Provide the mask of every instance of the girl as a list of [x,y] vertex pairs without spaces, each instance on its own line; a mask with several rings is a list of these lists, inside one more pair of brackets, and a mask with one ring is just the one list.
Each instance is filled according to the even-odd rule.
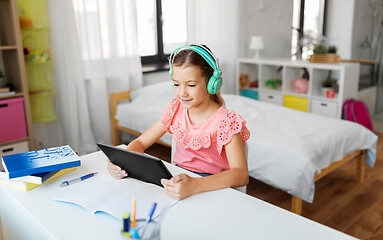
[[[161,117],[154,125],[127,146],[127,149],[141,153],[157,141],[167,132],[171,132],[176,143],[176,151],[174,155],[174,161],[178,166],[203,176],[202,178],[192,178],[185,174],[178,175],[169,180],[165,179],[161,181],[168,195],[173,198],[180,200],[197,193],[231,187],[238,187],[247,185],[249,180],[247,165],[243,144],[250,136],[249,132],[245,125],[246,123],[239,114],[228,110],[224,107],[224,102],[219,92],[222,83],[221,74],[216,58],[206,46],[195,44],[185,44],[174,51],[169,57],[170,73],[172,77],[175,97],[163,110]],[[123,178],[128,174],[109,161],[107,167],[110,174],[116,178]]]

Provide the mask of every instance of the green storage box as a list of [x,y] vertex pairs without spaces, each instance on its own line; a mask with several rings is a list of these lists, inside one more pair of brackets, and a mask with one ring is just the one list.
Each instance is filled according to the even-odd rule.
[[255,89],[247,88],[242,91],[240,91],[240,95],[246,97],[252,98],[253,99],[258,100],[258,91]]

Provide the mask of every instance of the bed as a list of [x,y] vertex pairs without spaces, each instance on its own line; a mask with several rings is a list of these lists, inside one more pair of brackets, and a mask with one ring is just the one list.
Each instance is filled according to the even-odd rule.
[[[315,191],[315,182],[337,168],[351,160],[356,159],[358,163],[356,177],[358,182],[363,182],[365,163],[372,168],[375,161],[377,136],[366,128],[353,122],[325,117],[309,113],[302,112],[236,95],[222,94],[227,108],[238,112],[247,122],[247,126],[251,134],[248,144],[248,164],[249,176],[272,186],[288,192],[292,196],[291,211],[301,215],[302,200],[312,203]],[[123,131],[138,135],[143,132],[155,122],[160,116],[162,108],[174,97],[170,81],[157,84],[146,86],[137,90],[111,94],[110,101],[113,142],[114,146],[120,144],[118,132]],[[167,133],[160,139],[160,143],[171,147],[172,140],[171,135]]]

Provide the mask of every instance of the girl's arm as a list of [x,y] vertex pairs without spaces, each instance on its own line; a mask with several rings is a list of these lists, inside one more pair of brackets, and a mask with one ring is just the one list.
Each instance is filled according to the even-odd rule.
[[163,178],[161,182],[163,184],[169,196],[176,199],[183,199],[193,194],[208,191],[232,187],[238,187],[247,185],[249,181],[247,163],[243,145],[240,134],[235,134],[230,142],[224,146],[230,167],[230,169],[210,176],[198,178],[192,178],[185,174],[178,175],[169,180]]
[[[165,133],[163,129],[163,124],[161,120],[158,120],[158,121],[136,139],[128,144],[127,148],[128,150],[142,153],[149,147],[161,138]],[[108,161],[107,168],[112,177],[119,179],[127,176],[127,173],[118,166],[111,163],[109,159],[106,161]]]
[[148,148],[156,142],[166,133],[163,129],[164,125],[160,119],[155,123],[147,130],[137,138],[133,141],[128,144],[127,149],[133,151],[137,152],[142,153]]

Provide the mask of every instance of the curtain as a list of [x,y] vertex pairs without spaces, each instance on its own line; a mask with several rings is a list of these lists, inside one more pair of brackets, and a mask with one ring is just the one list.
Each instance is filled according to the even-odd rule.
[[[47,126],[37,129],[39,136],[50,136],[52,141],[60,141],[64,144],[68,144],[81,154],[96,151],[96,142],[111,143],[111,136],[109,106],[109,93],[142,87],[142,72],[140,59],[137,44],[135,6],[133,0],[96,0],[92,1],[78,0],[67,1],[57,0],[48,0],[48,10],[51,33],[51,50],[53,66],[53,76],[56,94],[56,109],[58,120],[51,127]],[[47,132],[55,128],[63,134],[60,139]],[[44,139],[49,141],[49,137]]]

